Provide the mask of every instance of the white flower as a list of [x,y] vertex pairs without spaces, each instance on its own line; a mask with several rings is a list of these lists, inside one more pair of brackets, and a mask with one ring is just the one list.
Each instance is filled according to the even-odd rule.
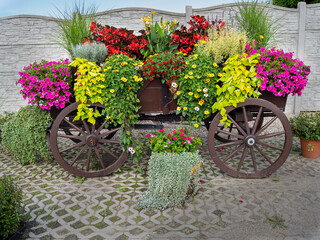
[[201,110],[198,108],[200,107],[198,107],[193,108],[197,111]]
[[203,95],[206,97],[208,97],[208,94],[206,93]]
[[175,88],[177,85],[178,84],[174,82],[170,85]]

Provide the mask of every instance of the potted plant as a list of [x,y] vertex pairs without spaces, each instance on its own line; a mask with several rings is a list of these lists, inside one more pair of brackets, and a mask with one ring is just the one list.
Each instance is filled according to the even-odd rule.
[[299,137],[301,142],[301,145],[302,155],[307,158],[315,158],[319,157],[320,153],[320,113],[301,113],[299,116],[290,118],[290,123],[292,128],[293,134]]
[[148,139],[149,146],[152,150],[152,154],[149,161],[149,168],[148,173],[149,177],[149,188],[139,199],[138,205],[142,208],[151,208],[164,209],[168,207],[181,206],[184,201],[185,201],[187,194],[196,194],[200,180],[200,167],[203,161],[198,152],[198,147],[201,143],[201,140],[197,138],[189,136],[187,130],[183,128],[178,128],[166,133],[162,128],[158,132],[145,135]]

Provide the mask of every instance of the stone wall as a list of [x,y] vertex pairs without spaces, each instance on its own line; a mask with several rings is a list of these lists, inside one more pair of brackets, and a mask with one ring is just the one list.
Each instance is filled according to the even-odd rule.
[[[54,42],[54,30],[57,27],[54,18],[40,16],[22,15],[0,18],[0,28],[3,32],[0,36],[0,113],[4,111],[16,111],[22,106],[28,104],[22,98],[19,92],[20,88],[15,86],[15,84],[19,77],[18,72],[24,69],[23,67],[41,59],[52,60],[68,57],[68,54],[58,45]],[[320,87],[319,89],[320,78],[320,4],[307,5],[304,3],[299,3],[299,9],[291,9],[272,6],[268,6],[271,13],[275,16],[281,18],[279,22],[280,29],[278,33],[276,46],[282,48],[286,51],[294,51],[296,56],[303,60],[306,64],[311,66],[312,72],[307,86],[301,97],[289,97],[286,109],[287,113],[297,113],[300,111],[320,111]],[[141,18],[150,14],[151,11],[156,11],[155,20],[159,20],[162,15],[165,20],[171,20],[175,19],[185,26],[191,15],[203,15],[211,19],[222,18],[226,21],[231,21],[230,19],[236,14],[237,4],[224,4],[222,5],[198,9],[194,9],[190,6],[186,6],[186,13],[176,13],[144,8],[129,8],[117,9],[98,13],[99,22],[117,27],[124,27],[137,31],[144,28]]]

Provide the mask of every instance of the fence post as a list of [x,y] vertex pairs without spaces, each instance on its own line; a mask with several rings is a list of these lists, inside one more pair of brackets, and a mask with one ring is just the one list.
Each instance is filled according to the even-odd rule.
[[185,21],[186,23],[186,27],[188,22],[191,18],[191,17],[193,14],[192,6],[187,5],[185,9],[186,15]]
[[[304,56],[305,36],[306,16],[306,2],[299,2],[298,5],[299,18],[298,21],[298,36],[297,53],[297,57],[301,60],[302,60]],[[294,107],[293,112],[296,116],[297,115],[300,113],[301,109],[301,97],[295,95],[294,100]]]

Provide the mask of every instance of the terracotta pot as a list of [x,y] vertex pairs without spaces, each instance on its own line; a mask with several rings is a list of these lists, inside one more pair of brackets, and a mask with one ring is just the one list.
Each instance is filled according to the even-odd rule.
[[302,138],[300,138],[302,154],[303,157],[314,159],[318,157],[319,157],[320,153],[320,141],[314,140],[310,140],[308,141]]

